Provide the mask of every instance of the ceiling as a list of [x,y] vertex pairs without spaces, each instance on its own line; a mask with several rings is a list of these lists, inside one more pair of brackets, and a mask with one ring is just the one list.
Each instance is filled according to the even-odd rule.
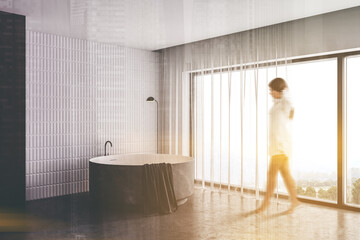
[[360,0],[231,0],[0,0],[0,10],[27,15],[27,29],[57,34],[96,41],[118,44],[139,49],[156,50],[169,47],[260,27],[302,18],[353,7],[360,5]]

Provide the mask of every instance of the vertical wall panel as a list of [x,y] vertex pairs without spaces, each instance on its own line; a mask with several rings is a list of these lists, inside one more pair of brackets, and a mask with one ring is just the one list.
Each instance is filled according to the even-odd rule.
[[88,191],[88,162],[91,157],[104,155],[104,143],[108,140],[112,141],[113,147],[109,149],[110,154],[137,153],[156,153],[156,105],[146,102],[147,96],[152,96],[158,99],[159,54],[151,52],[59,36],[45,33],[27,31],[27,38],[26,45],[27,49],[26,62],[27,71],[26,82],[27,86],[26,109],[28,115],[26,122],[26,168],[26,199],[30,200]]
[[0,207],[8,207],[23,208],[25,203],[25,159],[26,153],[25,148],[25,122],[26,118],[25,103],[26,99],[25,88],[26,84],[25,79],[25,17],[19,15],[6,13],[0,11],[0,190],[1,194],[0,201]]

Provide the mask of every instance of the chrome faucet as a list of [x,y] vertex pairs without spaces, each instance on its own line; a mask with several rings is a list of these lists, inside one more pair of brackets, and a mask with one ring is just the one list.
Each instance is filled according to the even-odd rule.
[[111,141],[106,141],[105,144],[104,149],[105,147],[105,155],[103,156],[109,155],[107,154],[106,153],[106,149],[107,143],[111,143],[110,144],[112,148],[112,144]]

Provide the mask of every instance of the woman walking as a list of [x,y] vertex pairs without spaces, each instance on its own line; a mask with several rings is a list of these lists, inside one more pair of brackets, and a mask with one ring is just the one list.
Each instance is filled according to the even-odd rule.
[[297,199],[295,182],[290,172],[289,163],[289,155],[291,150],[290,131],[289,126],[294,114],[291,102],[286,96],[285,92],[287,91],[288,87],[286,81],[281,78],[275,78],[269,83],[270,95],[273,97],[274,103],[269,113],[269,154],[271,157],[268,174],[267,187],[264,199],[260,207],[254,211],[258,212],[262,212],[269,206],[271,197],[276,186],[278,172],[280,171],[287,189],[290,195],[291,201],[291,206],[288,212],[292,212],[300,203]]

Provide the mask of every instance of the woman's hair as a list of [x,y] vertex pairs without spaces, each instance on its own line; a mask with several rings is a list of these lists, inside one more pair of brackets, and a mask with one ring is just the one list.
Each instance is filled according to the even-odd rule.
[[276,91],[281,92],[286,88],[288,87],[286,81],[282,78],[276,78],[272,80],[268,85],[270,88]]

